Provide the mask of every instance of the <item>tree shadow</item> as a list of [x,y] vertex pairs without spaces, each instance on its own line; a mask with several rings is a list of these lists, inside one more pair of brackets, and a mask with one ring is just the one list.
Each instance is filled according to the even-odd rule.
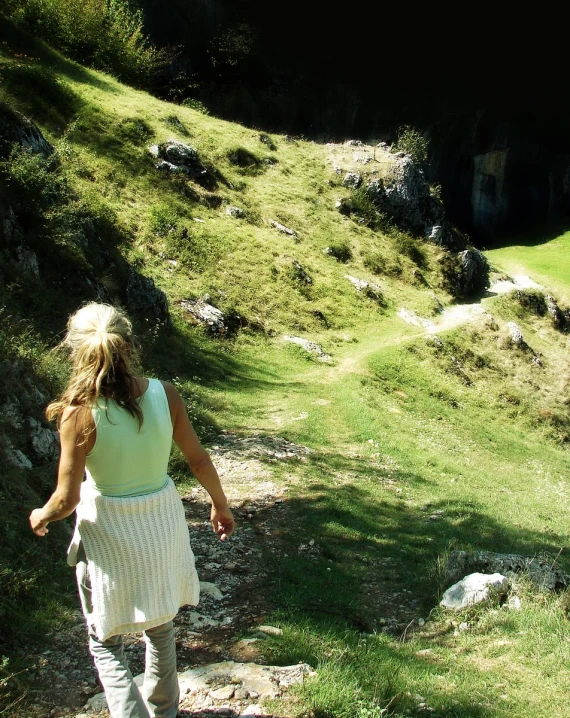
[[[350,648],[350,642],[365,635],[385,634],[392,639],[383,642],[369,668],[371,683],[379,687],[386,683],[386,666],[398,665],[398,674],[387,691],[376,693],[385,702],[398,691],[405,695],[415,674],[437,675],[442,669],[426,655],[400,651],[397,644],[414,635],[419,617],[426,617],[437,607],[446,586],[443,582],[443,564],[450,550],[487,551],[546,557],[566,571],[570,566],[568,537],[520,528],[490,516],[483,504],[468,500],[438,500],[419,506],[398,497],[396,487],[426,484],[426,477],[403,470],[390,473],[391,485],[378,469],[369,467],[366,460],[350,459],[341,455],[314,455],[297,465],[297,474],[303,474],[303,485],[294,491],[296,495],[260,509],[249,520],[257,527],[267,566],[269,612],[273,619],[316,637],[314,642],[275,644],[279,663],[286,665],[301,661],[316,665],[328,663],[321,647],[335,635]],[[455,701],[442,715],[451,716],[490,716],[491,708],[480,705],[465,695],[429,690],[433,703]],[[314,715],[331,716],[336,714],[316,705]],[[445,641],[445,633],[433,640]],[[349,659],[355,661],[356,648]]]
[[492,246],[485,248],[492,250],[516,246],[535,247],[549,242],[557,238],[570,230],[570,218],[563,217],[533,228],[525,232],[520,232],[514,233],[498,238],[494,240]]
[[114,84],[98,74],[91,72],[79,64],[65,57],[41,40],[19,27],[12,21],[2,15],[0,25],[0,41],[6,43],[9,49],[22,55],[27,55],[34,52],[34,58],[41,60],[43,65],[76,82],[92,86],[115,94],[119,91]]

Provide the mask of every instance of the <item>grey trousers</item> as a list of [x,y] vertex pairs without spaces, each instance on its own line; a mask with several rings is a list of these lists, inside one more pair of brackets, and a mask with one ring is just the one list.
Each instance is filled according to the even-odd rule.
[[[93,630],[89,628],[89,648],[94,660],[100,681],[104,689],[109,711],[112,718],[176,718],[178,712],[179,690],[176,661],[175,636],[173,622],[169,622],[143,632],[146,648],[144,681],[141,689],[136,685],[126,659],[121,635],[116,635],[100,642]],[[76,569],[78,585],[83,605],[91,606],[91,590],[86,560],[80,553]]]

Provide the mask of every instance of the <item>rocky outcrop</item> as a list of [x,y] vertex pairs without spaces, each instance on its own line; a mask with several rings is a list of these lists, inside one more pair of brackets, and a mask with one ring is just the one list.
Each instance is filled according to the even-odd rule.
[[534,557],[526,557],[518,555],[497,553],[485,551],[467,551],[460,550],[451,552],[444,569],[444,578],[447,584],[454,583],[469,574],[479,572],[488,574],[495,573],[500,573],[509,578],[525,575],[537,589],[553,591],[567,588],[570,584],[570,577],[555,566],[555,561]]
[[441,258],[443,282],[446,289],[456,298],[468,298],[488,289],[490,281],[490,268],[486,258],[478,249],[470,248],[457,253],[446,252]]
[[47,157],[54,152],[54,148],[45,138],[37,126],[25,116],[9,107],[6,103],[0,102],[0,156],[5,156],[9,153],[12,146],[16,144],[29,149],[33,152],[40,153]]
[[466,249],[466,239],[455,230],[446,219],[443,204],[432,191],[423,171],[409,156],[404,155],[400,157],[395,156],[391,172],[386,179],[376,178],[366,184],[365,191],[379,212],[387,214],[399,227],[416,235],[420,235],[449,250],[458,251]]
[[163,170],[173,173],[183,174],[192,179],[199,180],[203,180],[207,174],[207,169],[202,163],[196,149],[175,139],[170,139],[165,142],[157,145],[150,145],[149,150],[150,154],[158,160],[155,165],[157,169]]
[[446,590],[439,604],[443,607],[454,610],[462,610],[472,605],[499,601],[506,595],[509,585],[508,579],[499,573],[487,574],[475,572],[462,579]]
[[309,354],[315,355],[319,361],[328,362],[331,360],[331,356],[325,353],[320,345],[312,341],[299,337],[285,335],[282,339],[286,342],[295,344],[299,346]]
[[227,332],[226,320],[222,311],[207,302],[207,298],[192,300],[181,300],[180,305],[190,316],[193,321],[198,324],[205,325],[211,333],[223,334]]

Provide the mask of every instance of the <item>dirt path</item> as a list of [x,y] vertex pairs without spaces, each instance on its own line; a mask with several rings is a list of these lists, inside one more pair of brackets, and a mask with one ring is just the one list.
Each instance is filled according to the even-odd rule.
[[[183,608],[175,619],[179,671],[226,661],[264,664],[264,633],[259,631],[271,609],[267,589],[272,557],[277,560],[281,550],[278,535],[292,527],[286,501],[288,486],[275,479],[273,466],[278,462],[304,461],[310,451],[309,447],[298,446],[276,436],[259,435],[241,436],[222,434],[210,450],[235,513],[238,529],[230,541],[223,543],[211,532],[207,496],[199,486],[183,497],[196,562],[203,589],[199,606]],[[78,602],[73,622],[51,636],[51,648],[33,656],[34,667],[29,673],[36,687],[30,688],[13,716],[48,717],[106,715],[87,707],[87,701],[101,690],[88,648],[84,622]],[[400,310],[402,320],[417,327],[426,337],[485,317],[488,310],[480,302],[449,307],[433,320],[424,319],[407,310]],[[388,629],[396,633],[404,628],[415,608],[411,597],[386,595],[375,589],[378,615],[388,616]],[[181,701],[182,715],[199,717],[221,705],[228,706],[228,712],[218,715],[239,716],[255,695],[218,702],[207,695],[185,695]],[[344,374],[361,372],[364,358],[378,347],[371,340],[344,358],[326,374],[326,383],[336,383]],[[140,634],[125,638],[126,651],[134,676],[144,671],[144,643]],[[539,286],[526,276],[494,282],[486,296],[491,297],[513,289]],[[416,338],[418,334],[394,336],[388,343],[394,345]],[[296,481],[295,472],[290,472],[290,482]]]

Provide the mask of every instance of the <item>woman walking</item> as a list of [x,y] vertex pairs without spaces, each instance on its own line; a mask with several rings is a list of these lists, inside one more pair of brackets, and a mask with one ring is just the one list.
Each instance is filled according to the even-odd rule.
[[[58,420],[61,448],[57,487],[45,505],[31,512],[30,525],[39,537],[48,533],[48,524],[77,512],[76,530],[68,551],[68,563],[76,568],[81,603],[88,626],[90,647],[112,718],[176,718],[179,698],[173,619],[182,605],[199,603],[199,584],[182,503],[167,470],[173,439],[179,447],[195,476],[211,497],[211,524],[222,541],[234,531],[234,520],[214,465],[191,425],[182,398],[170,383],[134,375],[132,365],[137,350],[130,321],[121,311],[107,304],[89,303],[70,317],[64,342],[71,351],[72,374],[62,396],[47,407],[46,417]],[[123,651],[122,634],[143,631],[146,644],[145,676],[141,691],[135,684]]]

